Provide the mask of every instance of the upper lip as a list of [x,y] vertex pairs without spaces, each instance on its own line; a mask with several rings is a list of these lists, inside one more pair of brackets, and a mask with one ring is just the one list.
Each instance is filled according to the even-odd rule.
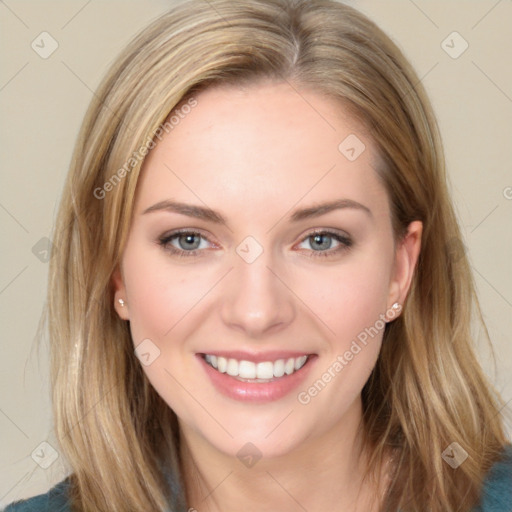
[[282,359],[286,360],[290,358],[297,358],[305,355],[309,357],[312,353],[305,351],[270,351],[257,353],[253,352],[239,351],[233,351],[213,350],[211,351],[205,351],[198,354],[202,356],[207,354],[228,359],[234,359],[240,361],[244,360],[256,363],[262,362],[275,361]]

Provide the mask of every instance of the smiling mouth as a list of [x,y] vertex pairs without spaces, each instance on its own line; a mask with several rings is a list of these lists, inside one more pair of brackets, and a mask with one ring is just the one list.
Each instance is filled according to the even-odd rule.
[[298,357],[292,357],[285,359],[278,359],[274,361],[255,362],[244,360],[239,360],[232,358],[227,358],[210,354],[200,354],[205,362],[220,373],[224,373],[240,381],[244,382],[267,383],[293,374],[302,368],[308,361],[310,356],[306,354]]

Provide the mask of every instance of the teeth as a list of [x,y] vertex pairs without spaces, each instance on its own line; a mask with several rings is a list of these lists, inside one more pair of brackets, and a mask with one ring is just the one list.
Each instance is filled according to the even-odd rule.
[[257,371],[255,363],[243,360],[238,364],[238,371],[237,375],[242,378],[249,379],[256,379]]
[[256,363],[244,360],[239,361],[231,358],[227,359],[223,357],[207,354],[204,357],[205,361],[220,372],[235,377],[239,377],[243,379],[260,379],[267,380],[281,377],[285,375],[290,375],[304,366],[307,360],[308,356],[304,355],[296,358],[280,359],[273,362],[269,361],[265,362]]
[[284,365],[284,372],[288,375],[289,375],[294,372],[294,364],[295,362],[293,358],[289,358]]
[[237,376],[238,374],[238,369],[239,365],[237,360],[233,359],[229,359],[227,362],[227,368],[226,373],[229,375],[233,376]]
[[271,379],[274,377],[273,370],[273,363],[271,362],[261,362],[256,365],[256,369],[257,377],[261,379]]
[[307,359],[307,356],[302,356],[300,357],[295,359],[294,368],[296,370],[300,369],[305,363]]
[[[217,357],[217,367],[218,371],[222,373],[226,373],[227,367],[227,359],[222,357]],[[213,367],[213,360],[211,360],[211,363]]]
[[284,374],[284,368],[285,364],[284,360],[280,359],[281,360],[277,360],[274,364],[274,370],[273,372],[275,377],[282,377]]

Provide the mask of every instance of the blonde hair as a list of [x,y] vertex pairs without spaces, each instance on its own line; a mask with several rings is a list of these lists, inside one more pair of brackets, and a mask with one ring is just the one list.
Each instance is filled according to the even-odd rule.
[[[147,147],[172,112],[213,84],[252,84],[261,80],[286,81],[296,88],[305,87],[341,101],[367,128],[382,159],[377,172],[389,195],[395,238],[399,240],[412,220],[423,221],[422,250],[402,316],[386,326],[381,353],[372,375],[363,390],[364,426],[371,457],[369,467],[378,467],[391,452],[395,470],[382,510],[443,512],[469,509],[478,499],[484,476],[506,443],[497,399],[482,372],[472,348],[471,318],[483,322],[466,254],[453,248],[462,238],[448,193],[441,142],[432,109],[417,75],[392,41],[366,17],[349,7],[330,0],[209,0],[192,0],[179,4],[140,33],[115,62],[92,101],[80,133],[65,186],[55,229],[49,284],[48,307],[54,416],[60,446],[71,467],[71,497],[75,511],[139,510],[149,511],[180,510],[186,506],[180,468],[176,416],[151,386],[135,356],[128,325],[118,317],[113,306],[112,274],[120,262],[129,229],[137,181]],[[444,462],[440,453],[454,441],[469,453],[467,460],[455,471]]]

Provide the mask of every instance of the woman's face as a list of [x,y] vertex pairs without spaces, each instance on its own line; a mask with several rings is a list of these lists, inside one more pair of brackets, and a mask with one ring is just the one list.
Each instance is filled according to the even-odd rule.
[[[394,247],[387,193],[377,178],[375,149],[365,130],[333,100],[310,91],[297,92],[287,84],[258,84],[248,88],[220,87],[207,89],[196,97],[197,105],[159,142],[146,159],[138,185],[134,217],[120,269],[114,276],[117,311],[122,318],[129,320],[133,340],[145,372],[155,389],[176,413],[185,437],[229,455],[251,450],[270,458],[356,425],[361,413],[360,393],[378,358],[385,321],[399,315],[390,306],[405,299],[419,248],[421,223],[412,223],[404,242]],[[126,302],[123,308],[117,302],[121,298]]]

